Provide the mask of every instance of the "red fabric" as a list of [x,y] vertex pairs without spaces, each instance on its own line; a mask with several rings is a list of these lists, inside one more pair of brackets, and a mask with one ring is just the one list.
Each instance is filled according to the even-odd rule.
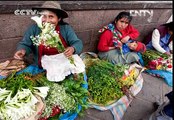
[[124,38],[126,36],[130,36],[130,39],[135,40],[139,35],[139,33],[137,29],[135,28],[130,24],[126,27],[127,28],[119,32],[123,33],[122,34],[122,38]]
[[142,43],[137,41],[138,46],[137,47],[135,51],[138,52],[142,52],[142,53],[146,51],[146,48],[145,44]]
[[[44,55],[54,55],[59,53],[59,51],[55,48],[52,47],[48,48],[43,45],[39,45],[38,49],[39,51],[38,60],[38,64],[40,68],[41,66],[41,57]],[[66,42],[62,36],[59,31],[60,31],[60,29],[58,25],[56,28],[57,33],[58,32],[63,45],[64,45],[65,49],[67,47],[67,43]]]
[[[98,51],[104,52],[109,51],[109,47],[113,47],[114,46],[113,43],[112,39],[113,35],[113,33],[109,30],[107,30],[101,34],[100,39],[98,45]],[[126,36],[130,36],[130,39],[135,40],[139,35],[138,29],[137,31],[132,25],[128,25],[124,30],[120,31],[122,34],[122,38],[124,38]]]
[[104,51],[102,52],[106,51],[109,51],[109,47],[114,47],[114,45],[112,39],[113,35],[111,31],[109,30],[107,30],[101,34],[100,39],[98,45],[98,51]]
[[68,47],[68,46],[66,42],[62,36],[60,32],[60,27],[58,25],[56,28],[57,33],[58,32],[63,45],[64,45],[65,48]]

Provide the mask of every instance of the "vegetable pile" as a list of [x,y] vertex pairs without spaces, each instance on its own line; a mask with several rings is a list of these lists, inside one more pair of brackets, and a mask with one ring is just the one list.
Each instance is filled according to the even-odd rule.
[[[124,87],[128,88],[133,84],[135,80],[134,75],[135,75],[133,70],[131,74],[131,76],[127,77],[123,80],[123,76],[125,75],[125,70],[126,70],[130,67],[127,65],[122,65],[120,64],[114,65],[109,62],[104,60],[94,59],[89,61],[91,62],[91,65],[87,67],[87,71],[88,81],[89,101],[100,105],[106,105],[112,103],[112,102],[117,100],[123,96],[124,95],[124,91],[122,91],[122,87]],[[90,64],[88,63],[87,63],[88,65]]]
[[[34,113],[36,112],[36,104],[38,101],[37,97],[34,95],[37,95],[44,98],[47,94],[48,87],[35,87],[38,84],[28,79],[25,74],[21,74],[16,76],[15,74],[12,74],[5,79],[0,81],[0,118],[4,120],[19,120],[24,119],[29,117]],[[38,91],[38,89],[42,89],[43,88],[43,91]]]
[[139,72],[137,68],[134,68],[130,70],[125,70],[124,74],[125,73],[121,78],[120,77],[118,82],[121,87],[121,88],[127,86],[125,87],[129,88],[133,85],[135,81],[138,76],[138,74]]
[[[38,97],[42,98],[42,100],[45,104],[45,108],[42,108],[41,114],[39,118],[39,120],[57,119],[62,115],[67,112],[72,113],[76,112],[78,113],[82,113],[88,107],[87,103],[85,99],[87,96],[87,89],[82,87],[86,83],[83,78],[83,74],[82,73],[78,74],[75,78],[72,76],[68,76],[64,81],[57,83],[48,81],[46,77],[45,78],[45,73],[41,73],[34,76],[31,76],[33,75],[27,73],[23,73],[18,75],[14,73],[9,76],[5,78],[0,81],[0,119],[7,120],[20,120],[28,118],[35,113],[37,109],[36,105],[38,102]],[[78,108],[79,104],[80,105],[82,109],[80,111]]]
[[158,52],[159,51],[151,50],[146,50],[142,55],[143,60],[144,62],[144,66],[148,68],[148,69],[157,70],[166,70],[171,71],[172,69],[172,56],[168,56],[167,54]]
[[[56,83],[54,82],[46,81],[49,83],[45,83],[50,87],[51,87],[50,91],[49,91],[48,95],[45,100],[46,104],[46,107],[43,112],[40,119],[43,118],[47,119],[51,117],[52,117],[52,109],[56,107],[58,107],[60,111],[58,114],[62,114],[66,112],[70,112],[71,113],[75,112],[79,113],[84,111],[88,106],[86,101],[82,99],[84,99],[87,95],[87,93],[88,93],[86,89],[82,87],[83,84],[87,84],[86,83],[83,79],[83,75],[82,73],[77,75],[77,78],[74,79],[72,76],[67,77],[64,81]],[[82,106],[82,110],[80,112],[78,109],[78,105],[80,105]],[[44,76],[42,76],[42,80],[46,79],[46,77]]]

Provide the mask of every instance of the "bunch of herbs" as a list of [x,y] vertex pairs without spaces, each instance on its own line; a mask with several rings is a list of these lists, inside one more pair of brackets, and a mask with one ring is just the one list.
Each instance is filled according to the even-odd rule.
[[114,65],[107,61],[103,60],[98,60],[93,62],[93,66],[92,64],[87,70],[88,82],[89,87],[88,90],[90,95],[89,96],[89,100],[95,103],[105,105],[109,103],[110,101],[117,100],[123,96],[123,92],[121,90],[121,86],[119,86],[118,82],[119,78],[121,78],[124,74],[125,69],[129,68],[128,67],[127,65]]

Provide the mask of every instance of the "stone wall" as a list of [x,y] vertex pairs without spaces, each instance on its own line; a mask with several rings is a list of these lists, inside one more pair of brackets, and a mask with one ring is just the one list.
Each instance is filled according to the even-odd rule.
[[[171,17],[172,13],[172,1],[60,1],[62,8],[66,10],[70,16],[64,20],[69,23],[73,27],[79,38],[83,40],[84,47],[83,51],[92,51],[96,52],[96,48],[98,41],[99,34],[98,31],[102,26],[107,24],[114,19],[117,14],[123,10],[130,11],[134,17],[133,16],[132,24],[140,31],[140,35],[137,40],[143,41],[146,35],[155,27],[165,22]],[[26,30],[33,22],[30,18],[32,15],[28,15],[24,13],[26,15],[15,15],[15,10],[28,10],[32,8],[30,7],[36,6],[40,6],[44,1],[13,1],[15,2],[7,1],[0,1],[0,57],[0,61],[11,58],[15,51],[17,43],[21,40]]]

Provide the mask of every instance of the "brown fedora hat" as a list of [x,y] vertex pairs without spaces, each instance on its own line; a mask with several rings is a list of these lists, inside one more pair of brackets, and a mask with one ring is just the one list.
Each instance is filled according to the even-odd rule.
[[59,3],[56,1],[46,1],[46,3],[45,1],[41,7],[34,7],[31,9],[40,11],[45,10],[49,10],[54,12],[59,16],[57,17],[67,18],[68,16],[67,12],[65,10],[61,9],[60,3]]

